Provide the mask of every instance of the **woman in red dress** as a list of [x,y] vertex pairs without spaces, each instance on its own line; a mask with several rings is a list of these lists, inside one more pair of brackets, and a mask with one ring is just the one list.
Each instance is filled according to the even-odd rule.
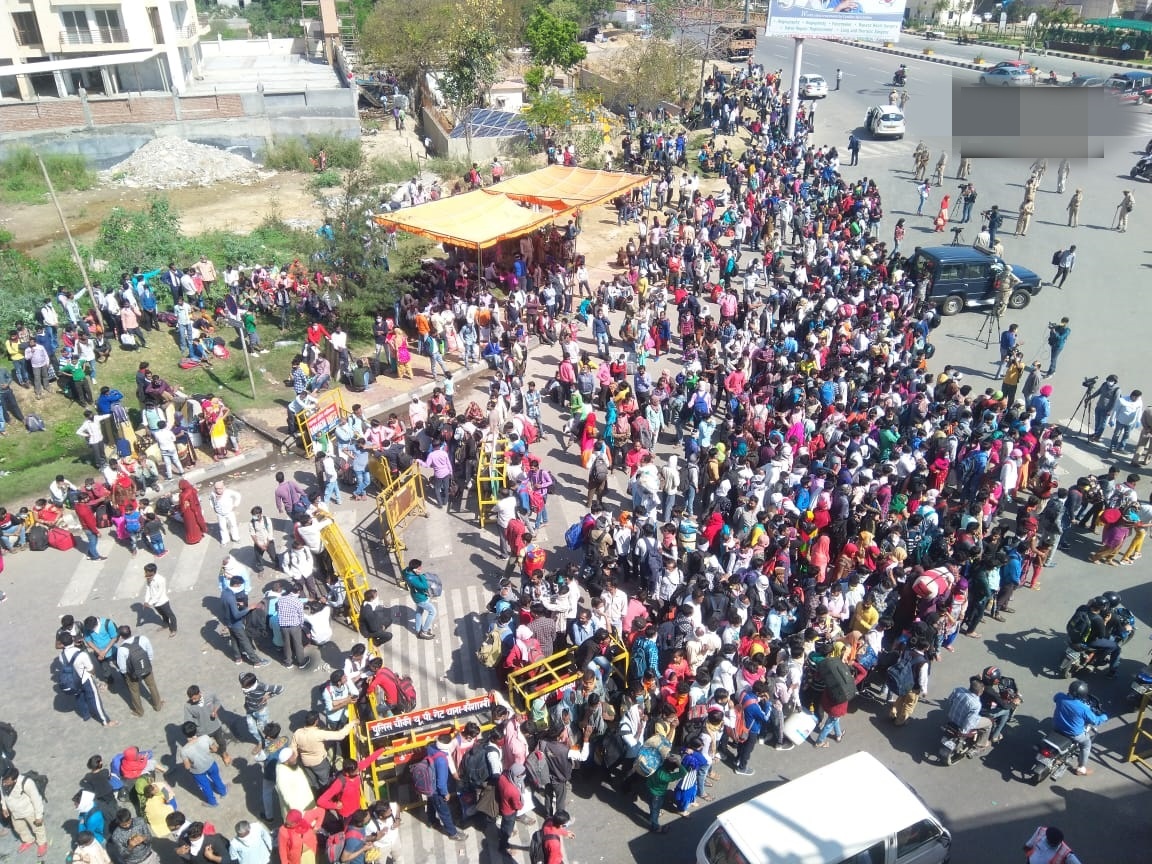
[[197,492],[189,481],[182,479],[179,483],[179,494],[178,505],[180,513],[183,519],[185,542],[191,545],[197,544],[202,538],[207,529],[200,502]]

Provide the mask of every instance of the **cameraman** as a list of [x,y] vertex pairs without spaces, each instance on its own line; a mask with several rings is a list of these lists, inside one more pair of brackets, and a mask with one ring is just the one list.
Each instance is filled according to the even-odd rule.
[[1056,371],[1058,358],[1064,349],[1070,333],[1069,318],[1064,316],[1058,324],[1049,323],[1048,345],[1050,350],[1050,361],[1048,369],[1045,373],[1046,377],[1052,376]]
[[977,193],[972,183],[968,183],[960,185],[962,203],[963,203],[962,213],[960,223],[964,224],[969,222],[972,210],[977,199]]
[[1014,353],[1018,351],[1022,343],[1019,339],[1019,324],[1013,323],[1007,329],[1002,331],[999,339],[1000,359],[994,377],[1001,378],[1004,372],[1005,367]]
[[1105,379],[1093,392],[1092,388],[1096,385],[1097,378],[1085,379],[1081,384],[1089,390],[1088,401],[1096,400],[1094,412],[1094,429],[1093,434],[1089,436],[1088,441],[1093,442],[1099,441],[1104,433],[1109,418],[1115,408],[1120,391],[1118,383],[1118,377],[1114,374],[1110,374]]

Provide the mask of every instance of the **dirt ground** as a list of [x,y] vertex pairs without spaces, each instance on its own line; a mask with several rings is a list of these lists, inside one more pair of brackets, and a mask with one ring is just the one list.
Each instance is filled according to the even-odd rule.
[[[209,230],[224,230],[247,233],[271,216],[296,224],[320,225],[314,194],[308,189],[309,175],[290,172],[280,172],[265,180],[250,184],[219,184],[212,186],[157,191],[153,194],[164,195],[180,215],[183,233],[193,235]],[[61,193],[60,203],[74,237],[81,244],[94,239],[101,222],[113,207],[137,207],[148,197],[149,191],[102,185],[89,190]],[[0,227],[12,233],[14,247],[33,255],[44,252],[55,243],[66,240],[58,215],[50,200],[40,204],[10,206],[0,219]],[[402,133],[395,132],[390,121],[376,133],[362,138],[366,158],[406,160],[422,158],[423,150],[419,137],[409,129]]]

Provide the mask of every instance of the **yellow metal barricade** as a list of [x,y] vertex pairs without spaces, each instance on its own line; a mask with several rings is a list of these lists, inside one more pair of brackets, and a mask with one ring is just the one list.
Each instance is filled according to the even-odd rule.
[[487,517],[487,508],[496,504],[506,484],[506,455],[509,441],[503,437],[496,439],[487,437],[482,443],[478,457],[476,485],[479,520],[480,527],[484,527]]
[[427,516],[424,480],[418,465],[414,464],[393,478],[391,484],[375,497],[382,540],[396,557],[398,570],[402,570],[405,562],[403,554],[407,547],[403,540],[402,531],[415,516]]
[[365,571],[340,527],[335,522],[331,522],[321,530],[321,540],[331,559],[334,571],[343,582],[348,600],[349,616],[353,628],[359,633],[359,610],[364,601],[364,594],[369,588]]
[[317,405],[315,409],[298,412],[296,418],[299,433],[305,452],[306,457],[311,458],[318,452],[327,452],[332,445],[333,434],[338,425],[349,415],[343,401],[342,392],[338,387],[320,394],[317,398]]
[[[490,691],[468,699],[388,717],[362,716],[359,709],[349,710],[354,730],[350,733],[349,746],[351,758],[362,759],[374,752],[379,751],[368,770],[363,773],[365,788],[363,794],[366,800],[394,801],[404,809],[422,806],[423,802],[409,782],[408,766],[423,757],[424,748],[445,732],[455,735],[469,722],[476,722],[484,733],[493,728],[492,711],[499,702],[496,694]],[[375,702],[372,698],[370,712],[375,714]]]
[[[515,671],[508,676],[507,683],[509,702],[515,710],[521,713],[529,713],[533,701],[540,698],[546,698],[552,693],[576,682],[582,677],[584,670],[575,668],[574,660],[576,648],[570,647]],[[618,675],[623,685],[627,683],[628,677],[629,652],[625,644],[613,635],[610,657],[614,673]]]
[[1139,752],[1138,748],[1142,739],[1152,740],[1152,733],[1144,728],[1144,723],[1150,719],[1148,715],[1149,709],[1152,704],[1152,692],[1144,694],[1140,702],[1139,710],[1134,725],[1133,735],[1127,757],[1127,762],[1139,762],[1144,768],[1152,768],[1152,751]]

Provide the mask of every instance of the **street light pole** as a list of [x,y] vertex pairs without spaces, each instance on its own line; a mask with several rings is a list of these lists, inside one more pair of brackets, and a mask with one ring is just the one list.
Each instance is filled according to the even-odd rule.
[[750,12],[751,0],[745,0],[744,4],[743,23],[748,24],[750,20]]
[[795,37],[794,42],[793,66],[791,89],[791,99],[788,122],[787,134],[789,144],[795,139],[797,115],[800,104],[799,84],[803,55],[804,37]]

